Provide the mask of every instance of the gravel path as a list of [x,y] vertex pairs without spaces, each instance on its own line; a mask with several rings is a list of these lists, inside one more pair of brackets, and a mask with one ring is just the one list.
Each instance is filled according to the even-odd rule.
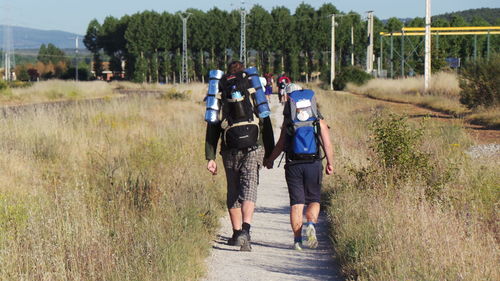
[[[305,247],[303,251],[299,252],[292,249],[293,237],[289,222],[289,201],[284,174],[283,164],[277,169],[278,157],[274,169],[270,170],[265,169],[261,170],[257,206],[252,225],[252,252],[240,252],[239,247],[227,246],[226,241],[232,234],[232,230],[228,215],[221,219],[221,228],[217,237],[213,243],[213,249],[211,255],[207,260],[208,274],[206,281],[241,280],[343,280],[340,273],[339,267],[334,260],[334,256],[327,233],[327,226],[324,215],[321,216],[317,228],[319,244],[318,249],[309,249]],[[279,138],[279,130],[282,120],[282,108],[273,97],[273,124],[275,128],[275,139]]]
[[500,144],[487,144],[483,145],[478,145],[470,147],[466,152],[470,157],[474,159],[483,158],[495,158],[493,157],[499,158],[500,156]]

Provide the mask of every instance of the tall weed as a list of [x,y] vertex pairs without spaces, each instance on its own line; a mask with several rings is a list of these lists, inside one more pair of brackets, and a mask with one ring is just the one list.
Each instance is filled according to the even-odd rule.
[[425,117],[423,122],[415,123],[412,119],[383,113],[386,108],[376,101],[343,94],[329,95],[319,91],[319,101],[322,106],[321,111],[327,121],[332,123],[331,137],[334,144],[336,160],[335,166],[336,176],[325,180],[329,197],[328,213],[332,223],[331,233],[343,271],[349,280],[495,280],[499,278],[498,261],[500,251],[498,241],[498,205],[500,195],[493,179],[498,177],[498,161],[470,159],[464,151],[473,143],[462,127],[454,123],[432,121]]
[[217,218],[223,205],[221,177],[215,179],[204,172],[203,141],[203,106],[185,100],[143,97],[35,111],[0,119],[0,220],[0,280],[189,280],[200,278],[204,271],[203,257],[208,253],[209,238],[217,226]]

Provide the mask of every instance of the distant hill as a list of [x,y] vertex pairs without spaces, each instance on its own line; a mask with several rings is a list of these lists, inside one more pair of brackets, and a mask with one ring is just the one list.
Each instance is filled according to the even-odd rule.
[[[474,17],[478,17],[482,18],[487,21],[491,25],[500,25],[500,8],[482,8],[478,9],[472,9],[456,12],[448,13],[432,16],[432,20],[437,20],[435,19],[441,18],[445,19],[449,21],[451,20],[452,16],[457,15],[462,17],[468,22],[472,21]],[[405,22],[410,22],[414,18],[399,18],[400,21]],[[387,19],[380,20],[385,24],[389,20]]]
[[447,20],[451,20],[452,16],[457,15],[463,17],[467,22],[471,22],[474,17],[478,17],[482,18],[492,25],[496,25],[500,24],[500,8],[482,8],[478,9],[472,9],[456,12],[433,16],[433,19],[442,18]]
[[[62,31],[52,30],[41,30],[37,29],[13,26],[12,30],[14,46],[15,49],[38,49],[41,44],[45,44],[52,43],[57,47],[63,49],[70,49],[75,47],[75,41],[74,39],[77,34]],[[0,48],[3,48],[4,35],[5,27],[0,25]],[[80,48],[84,49],[85,48],[80,41]],[[81,38],[83,35],[77,35]]]

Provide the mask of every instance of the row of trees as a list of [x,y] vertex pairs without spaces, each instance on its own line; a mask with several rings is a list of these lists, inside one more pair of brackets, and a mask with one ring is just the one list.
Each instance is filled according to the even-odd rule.
[[18,80],[25,81],[36,81],[40,79],[46,80],[55,78],[60,79],[75,79],[75,63],[79,63],[79,79],[86,80],[90,78],[88,69],[89,67],[85,58],[80,59],[78,62],[74,59],[69,58],[64,51],[50,43],[46,45],[42,43],[35,61],[29,62],[18,63],[14,70]]
[[[307,4],[301,3],[293,14],[289,8],[283,6],[274,8],[269,12],[257,4],[251,9],[247,19],[247,47],[249,51],[250,63],[256,65],[261,71],[277,73],[285,71],[294,79],[305,79],[321,72],[324,79],[328,79],[329,70],[331,15],[337,13],[336,47],[338,70],[351,63],[351,52],[354,52],[355,64],[363,66],[365,62],[367,40],[366,23],[359,13],[340,13],[333,4],[325,4],[317,9]],[[118,72],[125,71],[127,78],[137,82],[170,82],[178,80],[181,69],[182,37],[182,22],[179,15],[163,12],[146,11],[132,15],[127,15],[121,18],[107,17],[102,24],[95,20],[90,21],[84,41],[86,48],[93,53],[94,69],[97,75],[101,74],[103,57],[109,59],[111,70]],[[240,38],[240,14],[238,10],[227,11],[214,8],[206,12],[195,9],[186,10],[191,14],[188,22],[189,74],[191,80],[203,81],[209,69],[224,69],[228,61],[239,58]],[[450,56],[466,59],[472,57],[473,47],[471,38],[454,36],[440,39],[440,49],[434,52],[434,68],[438,69],[444,66],[443,59]],[[423,38],[407,38],[405,50],[408,68],[418,73],[423,71],[423,47],[418,47]],[[384,31],[399,31],[403,25],[424,27],[424,19],[417,18],[405,23],[394,17],[385,22],[375,19],[375,34]],[[433,26],[465,26],[470,24],[459,17],[453,17],[451,21],[440,19],[434,22]],[[486,50],[486,38],[480,37],[478,44],[478,53],[484,57]],[[383,68],[388,68],[389,58],[387,44],[381,48],[384,53]],[[375,36],[375,56],[381,56],[380,38]],[[493,51],[498,51],[500,46],[498,38],[493,38]],[[478,17],[470,25],[489,25]],[[393,47],[400,53],[401,41],[395,40]],[[354,31],[354,45],[351,41],[351,27]],[[122,61],[126,62],[124,70]]]

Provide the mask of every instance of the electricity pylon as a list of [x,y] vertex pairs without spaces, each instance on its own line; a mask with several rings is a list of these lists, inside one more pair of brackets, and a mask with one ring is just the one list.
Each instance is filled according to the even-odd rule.
[[179,14],[182,20],[183,26],[183,45],[182,64],[181,79],[180,83],[187,83],[189,82],[188,71],[188,64],[187,43],[187,22],[191,14],[192,13],[186,13],[182,14]]
[[246,69],[247,58],[246,47],[246,16],[247,12],[244,6],[244,1],[242,1],[242,6],[240,10],[241,20],[240,42],[240,60],[243,64]]

